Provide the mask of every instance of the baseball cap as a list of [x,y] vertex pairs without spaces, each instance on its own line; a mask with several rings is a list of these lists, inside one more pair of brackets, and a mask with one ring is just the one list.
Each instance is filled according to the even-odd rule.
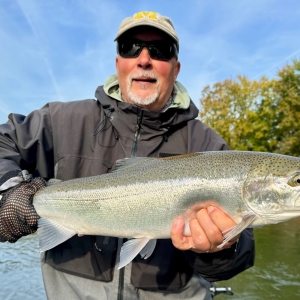
[[120,27],[119,27],[117,35],[114,41],[118,40],[119,37],[128,30],[138,26],[149,26],[157,28],[169,35],[172,39],[176,41],[177,45],[179,45],[179,39],[174,27],[174,26],[170,18],[163,16],[158,13],[149,11],[141,11],[143,12],[138,12],[133,15],[132,17],[128,17],[124,19],[121,23]]

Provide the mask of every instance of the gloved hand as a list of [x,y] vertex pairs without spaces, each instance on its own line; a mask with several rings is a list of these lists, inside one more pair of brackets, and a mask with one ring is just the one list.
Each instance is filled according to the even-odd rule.
[[0,242],[4,242],[8,241],[14,243],[21,237],[32,233],[37,230],[37,221],[39,218],[32,204],[33,196],[38,190],[46,185],[46,181],[42,178],[38,177],[20,183],[6,191],[1,193],[2,198],[0,200]]

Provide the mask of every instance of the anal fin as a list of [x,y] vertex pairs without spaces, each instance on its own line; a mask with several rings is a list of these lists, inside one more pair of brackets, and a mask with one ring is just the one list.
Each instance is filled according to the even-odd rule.
[[43,252],[51,249],[67,240],[76,234],[77,233],[60,225],[49,220],[44,218],[40,218],[39,220],[38,218],[38,228],[37,233],[39,237],[39,242],[40,252]]

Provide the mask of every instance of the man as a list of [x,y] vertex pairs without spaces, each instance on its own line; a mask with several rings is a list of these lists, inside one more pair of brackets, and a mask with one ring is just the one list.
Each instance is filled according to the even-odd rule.
[[[111,76],[104,85],[96,89],[96,101],[92,99],[65,103],[50,103],[26,116],[10,114],[8,123],[1,126],[0,133],[1,183],[2,197],[0,204],[0,240],[14,242],[20,237],[35,231],[38,218],[31,203],[33,193],[46,184],[43,180],[54,177],[64,180],[101,174],[110,172],[118,158],[149,156],[158,157],[204,151],[229,149],[226,143],[212,130],[197,120],[198,110],[190,99],[186,90],[176,79],[181,67],[178,60],[179,38],[170,19],[153,12],[140,12],[122,22],[115,40],[117,44],[116,75]],[[75,237],[48,251],[42,256],[42,271],[48,299],[210,299],[209,281],[228,279],[253,265],[254,253],[252,230],[246,230],[222,249],[216,248],[222,241],[222,232],[235,224],[229,217],[217,208],[211,206],[199,211],[196,218],[190,221],[191,236],[183,236],[184,220],[178,216],[170,230],[171,239],[158,241],[154,253],[146,260],[138,256],[128,265],[119,271],[115,268],[123,240],[111,237],[91,236]],[[21,170],[27,170],[33,175],[33,179],[24,171],[18,176]]]

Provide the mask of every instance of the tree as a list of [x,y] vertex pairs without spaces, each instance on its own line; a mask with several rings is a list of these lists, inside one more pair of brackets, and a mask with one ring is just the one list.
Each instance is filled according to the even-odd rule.
[[275,152],[292,155],[299,155],[300,151],[299,147],[300,127],[300,62],[295,60],[292,66],[288,65],[278,72],[278,78],[270,80],[263,76],[259,81],[251,81],[244,76],[237,76],[237,80],[230,79],[216,84],[213,87],[207,86],[203,89],[200,101],[201,108],[199,115],[201,120],[209,126],[215,129],[228,143],[233,150],[246,150]]
[[288,65],[278,72],[279,79],[276,82],[275,90],[278,95],[279,99],[278,112],[279,116],[278,127],[278,133],[277,137],[278,141],[278,152],[290,155],[300,156],[300,60],[294,60],[293,65]]

